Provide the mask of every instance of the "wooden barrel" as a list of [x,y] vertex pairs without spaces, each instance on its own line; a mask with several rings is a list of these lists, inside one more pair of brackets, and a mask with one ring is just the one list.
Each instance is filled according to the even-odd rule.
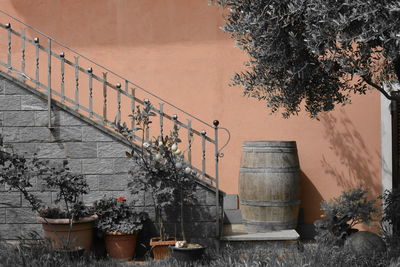
[[243,146],[239,179],[239,186],[240,208],[244,222],[249,230],[258,232],[275,230],[292,229],[296,228],[300,201],[299,196],[300,191],[299,164],[296,145],[296,141],[254,141],[250,142],[244,142]]

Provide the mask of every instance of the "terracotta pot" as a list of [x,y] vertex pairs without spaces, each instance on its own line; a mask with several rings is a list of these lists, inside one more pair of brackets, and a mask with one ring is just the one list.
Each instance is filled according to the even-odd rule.
[[117,232],[105,232],[105,243],[107,254],[108,252],[109,257],[116,259],[123,260],[127,261],[132,259],[135,254],[137,234],[128,234]]
[[150,243],[151,247],[152,245],[151,251],[154,259],[157,260],[166,258],[170,256],[169,250],[169,246],[174,245],[175,245],[176,241],[176,238],[171,238],[167,240],[162,241],[161,238],[157,237],[153,238],[151,238]]
[[[93,216],[82,218],[78,220],[74,220],[70,230],[70,226],[69,219],[51,219],[39,217],[37,218],[38,222],[42,223],[44,237],[50,240],[53,248],[58,249],[64,248],[66,247],[72,249],[82,247],[87,251],[91,250],[93,238],[93,233],[94,223],[97,218],[97,215],[93,215]],[[68,237],[70,231],[69,243],[68,245]]]

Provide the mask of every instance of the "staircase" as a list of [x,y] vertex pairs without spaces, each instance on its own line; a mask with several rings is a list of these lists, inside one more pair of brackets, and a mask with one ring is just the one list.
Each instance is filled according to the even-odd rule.
[[[229,132],[226,128],[220,127],[217,119],[211,124],[187,112],[107,68],[101,65],[5,12],[0,9],[0,73],[8,80],[12,79],[35,94],[46,100],[47,120],[46,125],[49,130],[53,130],[58,126],[54,124],[55,108],[65,110],[77,117],[123,142],[122,136],[118,136],[114,129],[116,122],[127,125],[133,129],[136,122],[129,115],[151,103],[152,111],[157,115],[152,119],[154,127],[145,129],[145,134],[135,134],[133,142],[137,145],[163,133],[167,134],[175,126],[179,126],[182,142],[180,146],[185,152],[185,157],[191,167],[197,174],[202,183],[209,186],[215,193],[215,206],[216,236],[220,236],[220,216],[219,161],[222,155],[221,151],[229,143]],[[219,137],[221,131],[227,132],[228,136],[227,142],[221,147]]]

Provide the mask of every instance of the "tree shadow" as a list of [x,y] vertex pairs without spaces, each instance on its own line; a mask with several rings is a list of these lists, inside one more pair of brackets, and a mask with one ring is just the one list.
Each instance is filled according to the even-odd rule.
[[342,111],[339,116],[334,116],[330,114],[322,114],[321,121],[324,127],[324,135],[330,144],[330,148],[334,153],[337,158],[339,158],[341,166],[333,164],[323,155],[321,163],[327,175],[337,180],[337,184],[345,190],[362,186],[368,189],[371,197],[376,198],[380,193],[380,184],[376,178],[380,174],[374,167],[374,162],[376,155],[371,155],[371,150],[365,142],[362,136],[350,119],[346,113]]

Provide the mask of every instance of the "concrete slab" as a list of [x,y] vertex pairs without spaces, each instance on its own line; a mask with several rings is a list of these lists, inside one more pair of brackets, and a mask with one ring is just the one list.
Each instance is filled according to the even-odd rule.
[[221,237],[221,241],[293,241],[298,240],[300,236],[299,235],[294,229],[290,229],[292,230],[284,230],[267,232],[259,233],[250,233],[242,234],[228,235]]

